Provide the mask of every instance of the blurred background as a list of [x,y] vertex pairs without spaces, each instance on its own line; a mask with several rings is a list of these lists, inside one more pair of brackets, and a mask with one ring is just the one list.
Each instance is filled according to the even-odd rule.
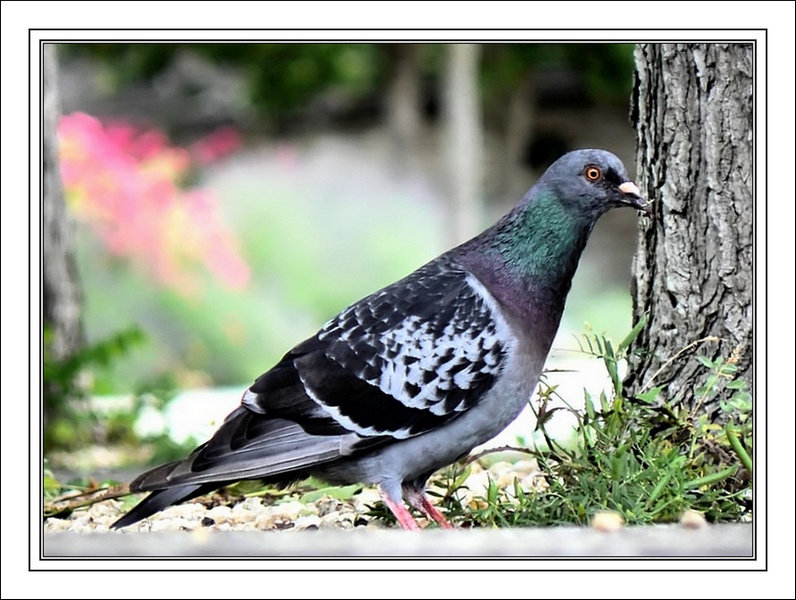
[[[60,160],[68,209],[75,222],[76,257],[83,294],[83,328],[94,357],[80,371],[80,387],[92,399],[89,425],[56,415],[45,433],[45,452],[53,462],[79,468],[57,453],[95,446],[105,453],[114,442],[157,441],[144,455],[124,454],[126,461],[160,461],[209,435],[238,401],[244,389],[284,354],[348,304],[389,283],[485,228],[516,203],[547,166],[569,149],[600,146],[619,155],[634,178],[634,135],[628,119],[633,73],[632,44],[176,44],[59,44]],[[551,382],[575,405],[582,399],[584,386],[603,386],[601,366],[581,359],[575,337],[591,328],[618,341],[630,330],[629,272],[635,247],[637,216],[630,211],[613,211],[599,221],[581,262],[549,367],[560,371]],[[527,440],[532,437],[533,421],[522,420],[506,435]]]

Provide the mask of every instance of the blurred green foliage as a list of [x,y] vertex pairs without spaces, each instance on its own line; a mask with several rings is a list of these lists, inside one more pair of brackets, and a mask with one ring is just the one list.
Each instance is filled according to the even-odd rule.
[[483,52],[481,75],[481,83],[487,100],[497,102],[516,86],[520,85],[534,73],[539,73],[541,77],[556,70],[574,72],[580,77],[591,100],[602,102],[627,102],[630,95],[634,65],[633,44],[572,43],[568,44],[556,43],[516,43],[512,44],[486,44],[482,46]]
[[[178,55],[188,52],[194,53],[214,63],[239,70],[246,81],[250,101],[264,119],[279,122],[304,108],[320,95],[332,91],[344,95],[353,103],[378,100],[384,92],[399,52],[400,44],[345,43],[176,43],[162,44],[140,43],[102,43],[98,44],[69,44],[64,47],[64,56],[88,56],[107,68],[106,74],[111,84],[119,88],[136,81],[148,81],[165,71]],[[633,68],[633,45],[604,43],[488,43],[482,45],[481,88],[487,113],[504,111],[507,93],[525,83],[531,75],[556,69],[572,71],[581,78],[587,99],[600,102],[627,102],[630,96]],[[444,44],[419,43],[415,49],[416,66],[424,83],[424,92],[433,98],[439,95],[442,77]]]
[[87,56],[108,67],[107,71],[111,84],[119,88],[136,81],[150,80],[164,71],[179,54],[188,52],[196,54],[214,63],[239,70],[246,80],[251,102],[260,112],[262,117],[276,119],[283,117],[304,106],[321,92],[334,88],[344,89],[347,94],[357,96],[371,92],[379,86],[384,75],[384,56],[377,44],[309,44],[295,43],[273,44],[240,43],[170,44],[103,44],[71,44],[64,46],[65,56]]
[[[134,346],[143,342],[142,331],[136,327],[118,332],[100,341],[89,344],[76,354],[63,358],[54,356],[52,351],[53,331],[45,325],[43,335],[43,397],[45,424],[43,441],[45,452],[54,448],[75,448],[98,441],[116,442],[128,437],[132,426],[109,422],[86,406],[89,394],[102,392],[102,373],[123,356]],[[97,429],[102,423],[102,434],[98,436]]]
[[139,447],[143,444],[152,447],[151,462],[163,462],[182,457],[197,444],[192,438],[181,444],[174,442],[166,430],[140,437],[136,430],[136,423],[147,407],[161,410],[176,393],[175,381],[169,373],[162,373],[147,377],[139,377],[133,387],[125,389],[127,398],[122,400],[107,395],[120,390],[113,370],[123,364],[136,348],[146,346],[147,338],[141,328],[134,326],[116,332],[98,341],[88,344],[72,356],[61,358],[54,356],[52,351],[53,331],[46,325],[43,332],[43,410],[44,422],[42,443],[45,455],[57,450],[75,451],[90,445]]

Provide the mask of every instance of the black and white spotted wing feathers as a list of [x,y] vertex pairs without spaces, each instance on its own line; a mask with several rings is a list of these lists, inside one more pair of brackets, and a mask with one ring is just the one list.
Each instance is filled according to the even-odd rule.
[[[296,348],[284,358],[295,372],[307,397],[314,405],[311,411],[288,415],[301,423],[307,418],[310,431],[326,433],[320,425],[326,417],[331,434],[346,430],[366,437],[383,436],[398,439],[414,436],[439,426],[470,408],[492,385],[500,370],[508,341],[499,337],[499,320],[479,284],[467,272],[444,263],[430,263],[403,280],[371,295],[348,308],[326,324],[317,335]],[[272,411],[270,371],[250,388],[256,399],[246,401],[267,415]]]

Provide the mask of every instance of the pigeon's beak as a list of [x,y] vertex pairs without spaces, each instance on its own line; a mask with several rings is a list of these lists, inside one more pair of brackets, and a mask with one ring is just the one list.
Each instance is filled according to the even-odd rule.
[[630,181],[626,181],[618,186],[618,190],[623,194],[623,199],[625,203],[649,215],[651,214],[651,203],[647,202],[641,195],[640,191],[636,184]]

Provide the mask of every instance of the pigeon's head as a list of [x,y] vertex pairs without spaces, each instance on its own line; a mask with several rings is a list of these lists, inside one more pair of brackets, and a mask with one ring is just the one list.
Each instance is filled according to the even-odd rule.
[[637,186],[629,178],[622,162],[613,153],[596,149],[583,149],[567,153],[551,165],[539,181],[543,187],[552,191],[561,202],[567,204],[570,209],[596,217],[614,207],[627,206],[635,208],[649,214],[649,203],[643,199]]

